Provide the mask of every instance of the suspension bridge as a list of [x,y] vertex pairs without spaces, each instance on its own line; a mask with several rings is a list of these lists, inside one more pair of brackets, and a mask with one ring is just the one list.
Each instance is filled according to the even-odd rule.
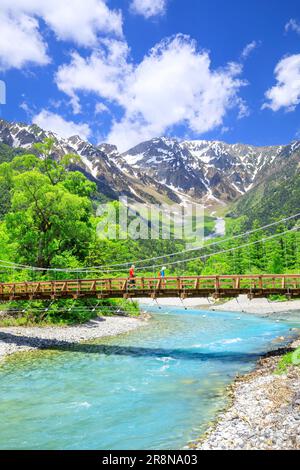
[[[296,224],[293,228],[268,235],[260,239],[237,245],[224,248],[222,244],[234,241],[242,237],[251,235],[263,230],[274,228],[278,225],[300,217],[300,213],[262,227],[218,241],[203,246],[151,258],[134,261],[138,274],[133,280],[122,274],[127,271],[130,263],[113,264],[108,266],[97,266],[74,269],[37,267],[18,264],[0,259],[0,267],[9,272],[27,272],[27,277],[35,273],[39,273],[39,280],[16,282],[0,282],[0,302],[23,300],[34,300],[79,299],[90,298],[105,299],[122,298],[129,299],[150,297],[154,299],[159,298],[178,297],[182,299],[187,298],[233,298],[243,294],[251,298],[268,297],[272,295],[283,295],[290,299],[300,297],[300,274],[274,274],[220,275],[192,276],[184,274],[184,268],[188,262],[199,260],[203,262],[216,255],[233,252],[259,244],[264,244],[270,240],[280,237],[285,244],[283,236],[299,230],[300,226]],[[183,268],[183,275],[169,276],[160,279],[154,275],[149,277],[149,271],[161,268],[165,263],[173,271],[180,264]],[[220,249],[216,251],[191,257],[187,256],[190,252],[208,249],[221,245]],[[296,241],[292,257],[299,258],[297,241]],[[64,279],[57,280],[57,274],[63,275]],[[50,274],[55,275],[53,280]]]
[[250,299],[266,297],[273,295],[286,295],[289,299],[300,297],[300,274],[282,275],[267,275],[238,275],[210,276],[188,276],[157,278],[136,277],[135,279],[121,278],[71,280],[6,283],[0,283],[0,301],[27,300],[39,299],[43,300],[95,298],[101,299],[118,298],[163,298],[178,297],[182,299],[196,297],[203,298],[207,297],[222,298],[237,297],[242,294],[246,294]]

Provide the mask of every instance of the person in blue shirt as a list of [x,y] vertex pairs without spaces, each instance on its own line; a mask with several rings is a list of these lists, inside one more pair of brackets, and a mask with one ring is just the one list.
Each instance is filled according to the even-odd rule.
[[159,278],[163,280],[165,279],[165,273],[166,267],[164,267],[166,266],[162,267],[159,273]]

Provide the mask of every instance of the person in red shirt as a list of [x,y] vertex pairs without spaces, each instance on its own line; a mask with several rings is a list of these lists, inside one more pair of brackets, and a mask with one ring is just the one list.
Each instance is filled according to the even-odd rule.
[[129,271],[129,273],[130,285],[134,287],[135,285],[135,267],[136,266],[132,265]]

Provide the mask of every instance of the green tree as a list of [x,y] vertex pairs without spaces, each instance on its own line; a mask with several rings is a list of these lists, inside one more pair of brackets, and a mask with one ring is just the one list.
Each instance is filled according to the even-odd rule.
[[91,196],[96,189],[95,185],[89,181],[81,173],[68,171],[68,166],[78,158],[72,155],[65,156],[61,161],[56,161],[53,156],[53,142],[48,138],[44,143],[35,145],[39,155],[27,155],[15,157],[11,163],[0,164],[0,188],[6,180],[6,211],[5,221],[10,237],[10,241],[16,243],[18,260],[22,262],[47,268],[58,261],[58,256],[73,256],[83,262],[88,250],[88,246],[92,237],[92,226],[91,221],[92,209]]

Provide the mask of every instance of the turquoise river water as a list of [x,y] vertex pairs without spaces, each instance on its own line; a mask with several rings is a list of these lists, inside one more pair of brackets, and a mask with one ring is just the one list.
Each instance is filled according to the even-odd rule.
[[181,449],[190,441],[198,438],[225,403],[224,390],[237,373],[244,373],[252,368],[259,355],[278,346],[273,341],[276,337],[289,335],[290,329],[300,324],[296,318],[292,321],[265,318],[244,314],[165,308],[161,311],[152,308],[153,318],[146,327],[112,338],[106,338],[87,345],[78,345],[72,350],[39,351],[15,355],[0,366],[0,449],[100,449],[107,450],[120,449]]

